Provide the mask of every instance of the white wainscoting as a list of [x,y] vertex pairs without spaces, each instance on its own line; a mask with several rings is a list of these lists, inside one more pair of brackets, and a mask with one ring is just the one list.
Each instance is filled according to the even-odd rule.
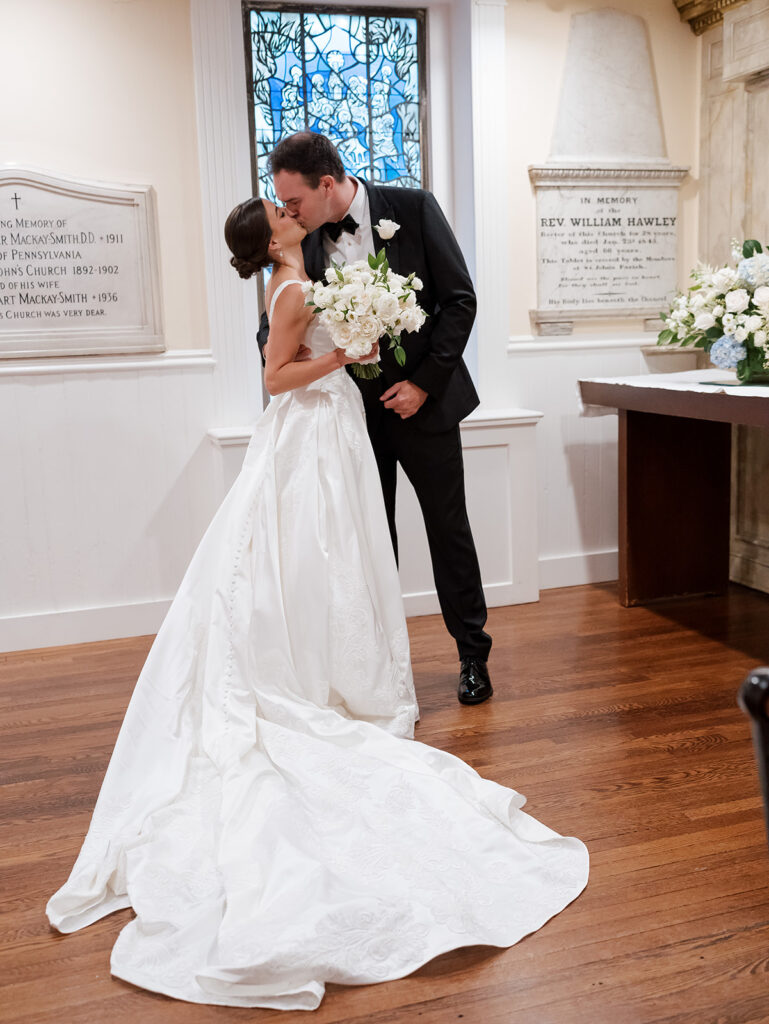
[[0,650],[7,651],[155,633],[194,551],[220,499],[216,478],[217,464],[205,431],[213,418],[214,359],[203,351],[172,358],[142,359],[140,365],[72,361],[49,374],[43,361],[26,370],[18,366],[0,376],[0,447],[2,451],[2,500],[0,504]]
[[542,589],[597,583],[617,579],[617,415],[582,416],[576,386],[580,377],[624,375],[694,369],[697,353],[654,348],[655,333],[631,332],[624,334],[575,335],[559,339],[519,336],[509,339],[506,373],[500,374],[495,397],[541,409],[544,415],[536,432],[539,523],[539,581]]
[[[461,426],[468,513],[478,553],[487,604],[491,607],[537,601],[539,596],[537,556],[537,507],[536,426],[542,414],[530,410],[510,409],[495,411],[475,411]],[[432,614],[440,610],[434,584],[428,546],[420,509],[413,489],[400,470],[396,516],[399,544],[400,573],[406,611],[409,616]]]
[[[477,410],[461,424],[468,512],[478,552],[487,604],[496,606],[537,601],[539,594],[537,555],[537,477],[535,428],[541,417],[539,412],[523,409]],[[399,468],[396,516],[399,545],[401,584],[407,616],[438,613],[440,609],[434,584],[428,546],[421,512],[411,484]],[[250,435],[248,428],[213,428],[208,435],[219,451],[221,488],[227,489],[239,470]]]

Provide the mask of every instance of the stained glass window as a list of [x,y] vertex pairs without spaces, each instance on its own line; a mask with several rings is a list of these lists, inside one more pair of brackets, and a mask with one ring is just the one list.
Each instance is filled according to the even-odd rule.
[[245,3],[247,42],[252,81],[253,148],[259,194],[274,200],[274,192],[265,157],[283,137],[307,128],[324,134],[335,143],[348,173],[377,183],[415,187],[426,185],[424,153],[424,11],[311,8],[307,6]]

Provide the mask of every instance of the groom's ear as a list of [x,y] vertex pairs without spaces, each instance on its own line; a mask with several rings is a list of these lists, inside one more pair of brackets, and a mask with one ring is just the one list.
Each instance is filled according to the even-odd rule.
[[319,177],[318,188],[327,196],[332,192],[337,183],[332,175],[323,175]]

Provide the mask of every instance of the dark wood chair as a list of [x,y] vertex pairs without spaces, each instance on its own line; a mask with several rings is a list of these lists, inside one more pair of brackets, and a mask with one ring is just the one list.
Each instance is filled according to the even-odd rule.
[[769,839],[769,667],[760,667],[753,670],[744,680],[738,694],[738,703],[742,710],[750,717],[754,748],[763,798],[768,841]]

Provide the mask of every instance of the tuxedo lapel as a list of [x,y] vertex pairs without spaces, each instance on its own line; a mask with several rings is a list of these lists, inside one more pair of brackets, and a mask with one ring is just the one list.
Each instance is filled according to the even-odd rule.
[[313,281],[317,281],[323,278],[325,266],[324,253],[322,241],[322,227],[306,236],[302,243],[302,247],[304,258],[306,272]]
[[398,230],[390,240],[382,240],[376,230],[375,226],[381,219],[396,220],[392,206],[385,197],[381,190],[365,181],[364,184],[368,197],[373,239],[376,252],[384,245],[387,259],[392,269],[397,273],[399,265],[400,250]]

